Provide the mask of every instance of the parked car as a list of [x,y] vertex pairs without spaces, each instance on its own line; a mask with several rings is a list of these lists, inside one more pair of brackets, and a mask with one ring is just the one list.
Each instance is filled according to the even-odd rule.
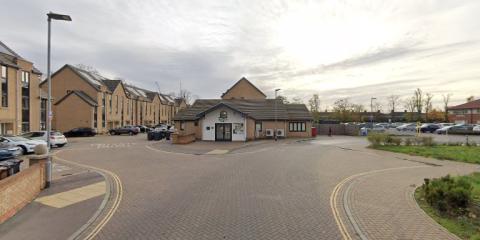
[[441,127],[437,124],[429,123],[427,123],[420,126],[420,130],[423,134],[424,133],[428,132],[433,133],[438,129]]
[[[65,136],[60,132],[56,131],[52,131],[51,134],[50,138],[50,142],[51,146],[55,146],[62,147],[67,144],[67,140]],[[47,131],[36,131],[34,132],[29,132],[21,135],[21,136],[29,139],[38,140],[43,140],[47,143]]]
[[436,134],[446,134],[451,127],[454,127],[451,125],[443,127],[442,127],[436,130],[435,131]]
[[7,142],[0,142],[0,161],[1,161],[14,158],[22,154],[22,149],[19,147],[18,147],[11,143]]
[[63,133],[64,136],[67,137],[91,137],[96,135],[97,133],[95,129],[84,127],[86,128],[75,128]]
[[477,126],[473,127],[472,131],[476,134],[480,134],[480,125],[475,125]]
[[470,124],[459,124],[452,126],[448,131],[449,134],[473,134],[473,129],[474,125]]
[[134,127],[138,127],[140,132],[142,133],[146,133],[152,130],[150,127],[142,125],[138,125]]
[[396,128],[399,131],[416,131],[417,125],[414,123],[406,123],[408,124],[404,124]]
[[117,135],[124,134],[135,135],[139,133],[140,131],[138,127],[134,126],[126,125],[128,126],[125,126],[109,130],[110,135]]
[[380,128],[384,127],[382,128],[386,129],[390,128],[391,124],[389,123],[378,123],[374,125],[374,129],[376,127],[380,127]]
[[438,126],[439,124],[440,128],[444,127],[456,125],[453,123],[439,123]]
[[5,143],[9,143],[13,145],[21,148],[22,152],[22,154],[33,153],[36,146],[41,144],[46,145],[47,143],[43,140],[33,140],[29,139],[19,136],[4,136],[0,137],[0,142]]

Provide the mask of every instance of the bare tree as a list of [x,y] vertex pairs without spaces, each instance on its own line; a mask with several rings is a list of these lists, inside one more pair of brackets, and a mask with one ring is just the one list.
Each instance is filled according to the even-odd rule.
[[278,95],[277,98],[277,100],[281,100],[281,102],[285,103],[283,104],[288,104],[289,102],[287,98],[288,97],[286,97],[282,95]]
[[423,104],[424,104],[423,97],[423,93],[421,89],[419,88],[417,88],[414,93],[413,100],[414,100],[415,108],[420,116],[421,112],[422,114]]
[[178,97],[184,99],[187,104],[190,104],[192,102],[193,98],[192,93],[189,91],[185,89],[181,89],[183,90],[179,90],[181,91],[179,92]]
[[309,100],[309,104],[311,112],[318,112],[320,107],[320,103],[319,96],[318,94],[313,94],[312,98]]
[[448,107],[452,94],[449,93],[447,94],[442,95],[443,99],[444,107],[444,118],[445,122],[448,122],[449,121],[448,116]]
[[379,102],[374,102],[373,105],[373,111],[376,112],[382,112],[383,108],[382,104]]
[[434,95],[430,93],[426,93],[425,96],[424,100],[425,112],[425,121],[428,122],[429,120],[428,114],[432,109],[433,108],[432,104],[432,100]]
[[468,102],[474,101],[475,99],[475,97],[474,96],[470,96],[465,100]]
[[359,113],[364,111],[365,109],[364,105],[360,104],[351,104],[351,107],[350,107],[353,112]]
[[404,102],[404,106],[408,113],[408,119],[410,122],[413,118],[413,114],[415,111],[416,107],[415,103],[416,103],[415,97],[409,97],[411,98],[407,98]]
[[400,102],[400,96],[398,95],[393,95],[393,94],[387,97],[388,102],[388,106],[389,106],[391,112],[395,112],[396,105],[397,106]]
[[334,102],[333,111],[336,115],[338,119],[339,119],[343,122],[346,122],[350,120],[351,116],[351,105],[348,98],[343,98]]

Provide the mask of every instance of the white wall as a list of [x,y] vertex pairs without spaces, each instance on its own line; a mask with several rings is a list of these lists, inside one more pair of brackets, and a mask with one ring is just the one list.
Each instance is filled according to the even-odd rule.
[[[202,124],[199,125],[202,127],[202,140],[215,141],[215,123],[228,123],[232,123],[232,141],[246,141],[246,120],[241,114],[230,109],[225,107],[221,107],[217,109],[205,115],[205,116],[202,120]],[[241,124],[243,123],[243,133],[237,134],[233,132],[236,123]],[[219,120],[220,112],[225,110],[227,113],[227,119],[222,122]],[[207,127],[210,127],[210,130],[207,130]]]

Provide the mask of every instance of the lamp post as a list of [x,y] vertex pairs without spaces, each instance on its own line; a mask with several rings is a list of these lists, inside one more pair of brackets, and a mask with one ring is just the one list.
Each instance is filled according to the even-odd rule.
[[48,28],[48,35],[47,70],[47,82],[48,86],[47,107],[47,155],[48,157],[46,171],[46,175],[47,179],[45,188],[49,188],[52,176],[52,164],[50,155],[50,148],[51,124],[52,115],[51,106],[51,20],[73,21],[69,15],[63,15],[50,12],[47,14]]
[[371,117],[370,121],[371,119],[372,129],[373,127],[373,120],[374,116],[373,113],[374,115],[373,110],[373,100],[376,100],[376,98],[372,97],[371,100]]
[[274,138],[276,142],[277,140],[277,100],[278,102],[277,96],[277,92],[281,90],[282,89],[275,89],[275,94],[274,111],[275,121],[274,134]]

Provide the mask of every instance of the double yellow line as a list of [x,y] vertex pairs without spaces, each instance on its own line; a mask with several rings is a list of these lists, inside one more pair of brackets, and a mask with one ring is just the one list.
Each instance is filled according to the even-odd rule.
[[123,188],[122,183],[119,177],[114,173],[110,171],[103,169],[66,160],[55,155],[63,150],[60,150],[53,155],[53,158],[74,165],[81,167],[86,168],[92,169],[103,173],[106,175],[110,176],[113,182],[114,188],[117,189],[118,194],[115,195],[113,200],[112,207],[105,213],[103,218],[97,223],[93,229],[84,239],[87,240],[93,239],[102,229],[110,220],[114,214],[117,210],[121,202],[123,194]]
[[[400,167],[383,169],[364,172],[352,175],[344,179],[335,186],[330,196],[330,203],[331,209],[333,213],[335,221],[344,240],[353,240],[347,229],[346,225],[342,220],[340,214],[340,210],[337,202],[337,198],[342,187],[348,182],[355,178],[361,177],[361,176],[373,174],[388,171],[404,169],[415,168],[426,167],[430,166],[411,166],[407,167]],[[354,219],[350,219],[351,222]]]

